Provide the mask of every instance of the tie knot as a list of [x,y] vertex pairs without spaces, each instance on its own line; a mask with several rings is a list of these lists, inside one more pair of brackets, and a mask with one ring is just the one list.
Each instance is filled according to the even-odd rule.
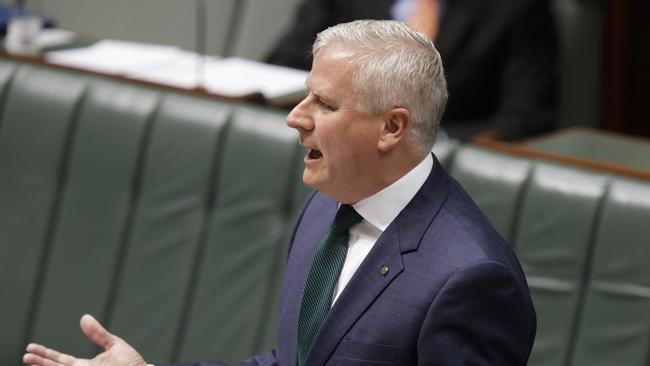
[[333,222],[332,226],[332,230],[341,233],[347,233],[352,226],[358,223],[363,219],[359,213],[351,206],[346,204],[342,204],[339,208]]

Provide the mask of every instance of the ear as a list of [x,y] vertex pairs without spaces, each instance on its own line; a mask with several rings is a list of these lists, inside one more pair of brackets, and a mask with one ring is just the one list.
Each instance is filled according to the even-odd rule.
[[411,118],[411,114],[408,109],[401,107],[396,107],[386,112],[385,118],[383,119],[378,143],[378,149],[385,152],[389,151],[399,143],[405,137]]

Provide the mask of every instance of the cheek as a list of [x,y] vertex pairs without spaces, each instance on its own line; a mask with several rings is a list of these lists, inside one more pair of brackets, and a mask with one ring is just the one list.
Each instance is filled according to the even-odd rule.
[[315,137],[317,138],[319,147],[323,153],[327,156],[334,155],[345,145],[344,140],[345,136],[345,132],[340,129],[336,129],[336,125],[332,124],[323,124],[320,129],[314,132]]
[[374,124],[368,123],[361,124],[355,128],[350,130],[347,136],[349,148],[354,152],[355,156],[360,156],[365,158],[377,151],[377,142],[379,137],[378,130],[374,128]]
[[356,135],[352,133],[348,135],[335,135],[329,142],[329,154],[331,159],[328,164],[333,174],[344,174],[347,176],[353,176],[364,171],[368,165],[371,155],[374,150],[372,147],[372,138],[366,135]]
[[326,158],[328,169],[335,173],[337,171],[358,169],[367,163],[367,160],[376,149],[376,145],[378,136],[378,132],[373,123],[366,121],[361,121],[353,116],[349,118],[341,118],[334,121],[327,121],[321,124],[319,129],[315,130],[315,134],[318,140],[320,148]]

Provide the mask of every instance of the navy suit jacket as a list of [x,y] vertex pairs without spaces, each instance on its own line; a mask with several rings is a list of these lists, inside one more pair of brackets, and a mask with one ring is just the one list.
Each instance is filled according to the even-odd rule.
[[[330,311],[315,340],[304,365],[437,365],[489,365],[504,366],[525,365],[533,344],[536,326],[535,314],[524,275],[514,254],[484,215],[457,182],[435,160],[433,170],[423,186],[412,200],[382,234]],[[316,191],[309,198],[298,219],[292,239],[280,302],[279,343],[275,351],[246,360],[240,365],[295,366],[297,362],[297,322],[304,284],[315,250],[328,231],[337,209],[337,202]],[[390,268],[386,276],[379,273],[382,266]]]

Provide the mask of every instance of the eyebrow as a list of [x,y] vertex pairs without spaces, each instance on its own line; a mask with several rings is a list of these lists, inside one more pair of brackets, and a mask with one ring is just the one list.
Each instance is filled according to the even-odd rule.
[[318,91],[317,90],[313,90],[308,88],[312,94],[313,94],[320,100],[326,103],[327,104],[334,104],[335,102],[334,100],[323,95]]
[[327,104],[334,105],[339,105],[332,99],[322,95],[318,90],[315,90],[309,87],[309,78],[306,78],[305,83],[304,81],[305,86],[309,92],[315,95],[318,99]]

